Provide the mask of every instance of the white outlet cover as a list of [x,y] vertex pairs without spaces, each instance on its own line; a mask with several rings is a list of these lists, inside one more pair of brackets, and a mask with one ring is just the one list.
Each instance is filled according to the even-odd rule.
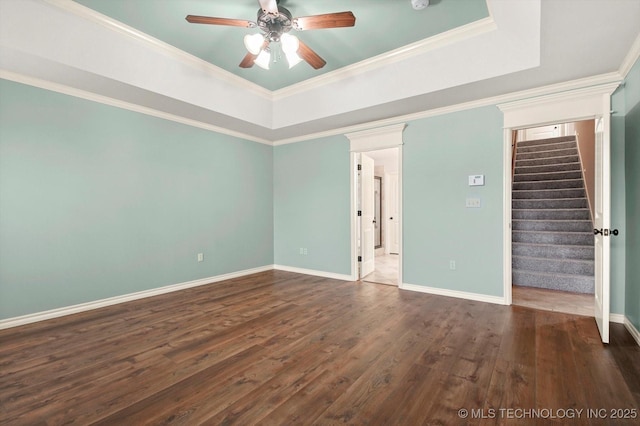
[[468,208],[480,208],[481,206],[481,202],[480,198],[467,198],[465,203],[465,207]]

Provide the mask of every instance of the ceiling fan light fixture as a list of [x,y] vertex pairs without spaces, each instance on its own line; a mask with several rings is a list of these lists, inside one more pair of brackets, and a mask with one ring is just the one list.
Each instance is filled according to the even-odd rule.
[[248,51],[254,55],[258,55],[262,48],[264,41],[263,35],[256,33],[257,34],[245,35],[244,40],[244,44]]
[[282,49],[285,54],[290,53],[296,53],[299,48],[299,42],[298,38],[292,35],[286,33],[281,36]]
[[285,52],[285,56],[290,69],[292,68],[303,60],[296,52]]
[[271,57],[270,51],[266,48],[259,52],[259,53],[254,62],[257,65],[264,69],[268,70]]

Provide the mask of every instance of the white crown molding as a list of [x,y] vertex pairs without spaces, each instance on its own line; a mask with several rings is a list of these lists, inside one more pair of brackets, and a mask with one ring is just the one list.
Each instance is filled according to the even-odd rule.
[[357,125],[344,127],[293,138],[281,139],[273,142],[274,146],[282,145],[327,137],[365,130],[375,127],[388,126],[396,124],[468,110],[487,106],[506,105],[510,102],[518,101],[553,94],[572,91],[605,84],[619,84],[622,76],[617,72],[613,72],[540,87],[472,101],[389,118]]
[[140,113],[210,131],[259,143],[269,145],[273,145],[271,141],[246,134],[229,130],[225,128],[194,120],[146,107],[86,91],[74,88],[64,85],[16,73],[6,70],[0,68],[0,78],[36,87],[79,98]]
[[406,123],[402,123],[389,126],[376,128],[352,133],[348,133],[345,135],[350,141],[350,152],[362,152],[382,149],[400,146],[403,144],[402,133],[406,127]]
[[640,33],[639,33],[632,45],[628,53],[625,57],[618,71],[622,78],[625,78],[630,71],[633,66],[640,58]]
[[503,297],[491,296],[481,294],[444,289],[412,284],[402,283],[399,287],[400,289],[442,296],[451,297],[482,302],[495,304],[506,305],[505,301]]
[[272,92],[274,101],[279,100],[349,78],[372,70],[384,66],[443,47],[462,40],[478,36],[485,33],[496,30],[497,26],[492,17],[482,19],[407,45],[339,69]]
[[273,265],[273,269],[278,270],[297,273],[308,275],[317,276],[331,279],[335,279],[345,281],[353,281],[352,275],[341,274],[323,271],[294,267],[275,264],[277,265]]
[[257,273],[272,270],[274,265],[266,265],[264,266],[210,277],[161,287],[127,294],[70,306],[26,315],[17,317],[0,320],[0,329],[5,329],[73,314],[140,299],[214,283]]
[[145,44],[150,48],[169,56],[181,62],[201,70],[204,70],[216,78],[269,100],[274,99],[271,91],[251,82],[195,56],[127,25],[71,0],[43,0],[46,2],[58,8],[75,15],[81,18],[98,24],[108,29],[136,40]]

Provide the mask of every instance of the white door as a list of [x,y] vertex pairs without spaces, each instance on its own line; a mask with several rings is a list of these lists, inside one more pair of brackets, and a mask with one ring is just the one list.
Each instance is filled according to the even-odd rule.
[[610,243],[609,239],[610,217],[610,157],[609,130],[609,116],[597,118],[595,124],[596,133],[595,142],[596,155],[595,166],[595,206],[594,210],[595,244],[595,318],[603,343],[609,343],[610,291]]
[[530,128],[525,130],[525,140],[535,140],[551,138],[561,136],[560,131],[560,125],[556,124],[555,125],[541,126],[542,127]]
[[390,173],[387,180],[388,184],[387,188],[387,195],[386,199],[388,203],[387,206],[387,228],[388,232],[387,234],[388,248],[387,252],[391,254],[399,254],[399,189],[398,173]]
[[374,271],[375,267],[375,208],[374,185],[374,160],[365,154],[361,154],[360,165],[361,163],[360,180],[360,206],[361,214],[360,218],[361,222],[361,251],[360,255],[362,260],[360,278],[362,278]]

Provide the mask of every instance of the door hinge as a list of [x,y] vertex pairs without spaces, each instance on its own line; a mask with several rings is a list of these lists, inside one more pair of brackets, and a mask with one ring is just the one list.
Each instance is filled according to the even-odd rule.
[[358,262],[362,262],[362,256],[358,256]]
[[362,211],[360,210],[357,211],[357,216],[362,216]]
[[362,165],[360,164],[357,165],[357,170],[360,171],[362,170]]

